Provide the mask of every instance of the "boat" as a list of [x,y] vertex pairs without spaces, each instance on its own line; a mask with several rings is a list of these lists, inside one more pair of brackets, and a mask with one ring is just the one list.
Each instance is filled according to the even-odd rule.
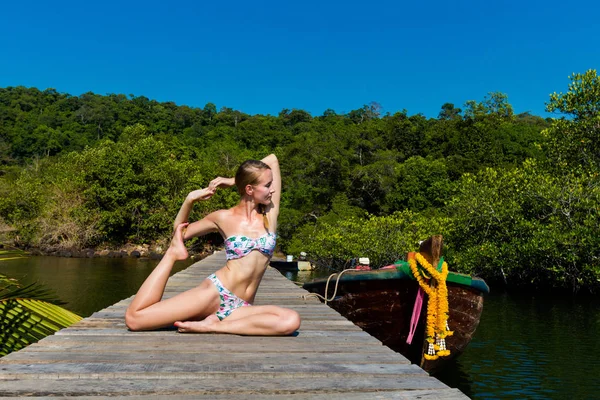
[[[409,253],[406,261],[400,260],[389,266],[372,270],[347,270],[329,277],[304,283],[303,288],[316,295],[339,313],[395,351],[400,353],[432,375],[439,371],[451,360],[459,356],[465,349],[471,340],[479,323],[483,308],[483,297],[490,291],[484,280],[468,275],[448,271],[446,282],[448,305],[447,329],[451,332],[445,338],[445,350],[450,350],[442,357],[427,357],[429,345],[427,338],[427,300],[429,296],[425,294],[421,308],[415,305],[420,286],[411,269],[408,262],[419,256],[414,253]],[[429,238],[421,243],[418,253],[432,266],[437,266],[438,270],[443,264],[442,250],[443,240],[441,234]]]

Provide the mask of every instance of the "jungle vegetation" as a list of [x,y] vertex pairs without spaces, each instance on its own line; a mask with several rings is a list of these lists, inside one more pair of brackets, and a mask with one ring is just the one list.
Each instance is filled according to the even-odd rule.
[[[305,251],[316,263],[342,269],[352,258],[367,256],[376,267],[388,264],[417,248],[417,242],[432,234],[443,234],[450,268],[516,287],[597,292],[600,285],[600,176],[600,83],[595,69],[570,76],[567,92],[551,94],[545,107],[557,117],[545,119],[528,113],[515,114],[506,94],[491,91],[482,101],[470,100],[459,108],[450,103],[442,104],[437,119],[403,112],[387,113],[375,102],[341,115],[330,109],[317,116],[298,109],[284,109],[277,115],[253,115],[208,103],[202,109],[155,101],[142,96],[87,93],[77,97],[54,90],[19,87],[0,88],[0,239],[20,248],[64,249],[165,242],[171,235],[171,223],[185,195],[219,175],[231,177],[241,161],[274,153],[281,159],[284,186],[278,244],[288,255]],[[239,197],[233,190],[220,190],[211,201],[197,204],[191,219],[197,219],[215,209],[234,205]]]

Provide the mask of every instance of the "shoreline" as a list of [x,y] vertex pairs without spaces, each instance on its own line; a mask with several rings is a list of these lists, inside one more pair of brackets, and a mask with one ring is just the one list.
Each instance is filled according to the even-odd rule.
[[[156,246],[153,250],[147,245],[126,245],[116,249],[96,248],[74,249],[59,249],[32,247],[25,249],[14,246],[8,246],[0,244],[0,249],[13,249],[21,251],[30,256],[48,256],[68,258],[125,258],[148,259],[160,260],[163,256],[164,252],[161,246]],[[189,257],[195,259],[201,259],[212,253],[218,248],[203,248],[200,252],[193,248],[188,248]]]

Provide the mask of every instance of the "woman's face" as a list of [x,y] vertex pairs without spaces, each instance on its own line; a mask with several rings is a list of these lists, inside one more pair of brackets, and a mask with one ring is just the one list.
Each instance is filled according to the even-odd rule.
[[273,175],[271,169],[265,169],[261,175],[257,184],[252,185],[253,191],[253,196],[256,202],[267,205],[271,203],[271,198],[274,191],[272,188]]

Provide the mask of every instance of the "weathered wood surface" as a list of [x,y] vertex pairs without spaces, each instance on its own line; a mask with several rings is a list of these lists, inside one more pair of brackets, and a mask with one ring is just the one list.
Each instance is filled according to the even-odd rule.
[[[58,396],[81,397],[125,397],[144,398],[149,395],[178,398],[244,399],[248,398],[349,399],[372,398],[417,399],[467,399],[459,390],[447,387],[399,354],[394,352],[316,299],[302,297],[308,293],[270,267],[264,276],[255,304],[276,304],[297,310],[302,318],[302,324],[296,335],[288,337],[247,337],[234,335],[196,334],[179,334],[173,329],[145,332],[129,332],[124,325],[124,311],[132,298],[125,299],[38,343],[0,359],[0,397],[50,397]],[[192,287],[225,263],[224,252],[219,252],[174,275],[170,280],[165,293],[167,297]]]

